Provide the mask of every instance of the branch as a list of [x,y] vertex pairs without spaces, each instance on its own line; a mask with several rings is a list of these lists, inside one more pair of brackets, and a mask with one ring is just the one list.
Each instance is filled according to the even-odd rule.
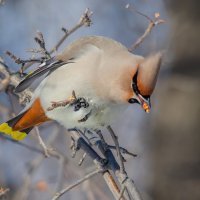
[[73,33],[78,29],[83,26],[87,26],[86,27],[91,25],[91,15],[94,13],[92,12],[87,8],[84,13],[80,18],[78,23],[73,28],[69,30],[67,30],[64,28],[62,28],[63,32],[65,33],[64,35],[58,42],[55,46],[56,47],[54,47],[50,50],[50,54],[51,54],[56,51],[58,50],[58,49],[66,39],[67,37]]
[[132,52],[139,46],[150,33],[154,26],[155,27],[157,25],[164,23],[165,21],[161,19],[159,19],[153,22],[150,22],[147,28],[142,36],[138,38],[136,42],[129,48],[129,51]]
[[[80,18],[78,22],[74,27],[69,30],[67,30],[64,28],[62,28],[62,30],[64,33],[64,35],[50,51],[47,51],[45,47],[45,51],[48,56],[49,56],[53,53],[57,51],[58,49],[68,37],[70,35],[76,31],[83,26],[88,27],[90,26],[92,22],[91,21],[91,17],[93,13],[92,11],[91,11],[87,8]],[[30,66],[31,66],[36,62],[30,62],[22,66],[23,71],[27,70]],[[29,52],[41,53],[41,51],[40,50],[30,49]]]
[[86,175],[82,178],[77,181],[64,189],[57,193],[56,193],[52,199],[52,200],[56,200],[58,199],[64,194],[75,187],[79,185],[85,181],[91,178],[95,175],[96,175],[101,172],[102,172],[102,169],[98,169]]
[[[115,198],[116,199],[120,198],[119,197],[119,194],[120,192],[116,182],[110,173],[107,168],[109,167],[110,168],[108,164],[109,164],[112,159],[112,157],[111,160],[106,160],[101,158],[91,146],[93,144],[88,144],[80,135],[76,130],[71,130],[73,138],[77,143],[78,147],[88,154],[87,155],[93,160],[93,161],[97,168],[97,169],[101,168],[103,171],[102,175],[107,185]],[[93,143],[97,146],[100,142],[101,144],[101,140],[99,140]],[[91,133],[89,135],[93,138],[94,138]],[[110,159],[109,157],[106,157],[106,159]],[[117,163],[116,164],[118,167]]]
[[121,154],[120,148],[118,140],[118,138],[111,127],[112,126],[107,126],[107,128],[111,135],[116,147],[117,154],[119,157],[120,168],[120,172],[123,174],[127,174],[125,170],[125,168],[123,158]]
[[136,41],[129,49],[130,52],[133,52],[145,39],[151,32],[153,28],[154,27],[160,24],[165,23],[165,20],[161,19],[160,20],[160,15],[159,13],[155,13],[154,16],[156,18],[152,19],[146,15],[142,13],[129,4],[128,5],[127,3],[126,8],[133,12],[135,12],[140,15],[146,18],[149,22],[149,24],[142,36],[139,37]]
[[35,129],[36,135],[38,139],[39,143],[41,146],[43,148],[45,157],[50,157],[49,151],[50,152],[51,151],[46,145],[40,135],[38,127],[33,128]]
[[4,63],[1,57],[0,58],[0,92],[5,91],[10,82],[10,70],[9,72],[8,68]]
[[[118,147],[120,148],[120,152],[123,154],[125,154],[129,155],[133,157],[137,157],[137,154],[132,153],[130,152],[126,149],[122,147]],[[112,149],[116,150],[116,146],[110,145],[107,146],[111,149]]]

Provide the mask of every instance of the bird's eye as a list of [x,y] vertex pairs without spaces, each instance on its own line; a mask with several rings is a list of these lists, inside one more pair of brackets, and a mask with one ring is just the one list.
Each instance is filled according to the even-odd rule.
[[132,104],[134,103],[138,103],[139,104],[138,100],[134,98],[131,98],[127,101]]

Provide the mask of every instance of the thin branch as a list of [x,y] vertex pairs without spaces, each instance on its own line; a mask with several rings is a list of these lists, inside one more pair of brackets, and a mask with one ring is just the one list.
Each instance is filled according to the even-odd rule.
[[129,49],[130,52],[132,52],[143,42],[145,38],[149,35],[153,28],[154,27],[157,25],[164,23],[165,21],[161,19],[159,19],[157,20],[149,23],[149,24],[143,35],[137,39],[137,40]]
[[123,174],[126,174],[125,168],[122,155],[121,154],[120,148],[118,140],[118,138],[111,127],[112,126],[107,126],[107,128],[111,135],[116,147],[117,153],[119,157],[120,168],[120,172]]
[[131,11],[136,13],[142,16],[151,22],[153,22],[153,21],[150,17],[139,11],[134,7],[132,5],[128,4],[125,6],[125,8],[130,10]]
[[45,57],[46,59],[50,59],[51,57],[50,53],[47,51],[44,39],[42,32],[38,31],[37,30],[36,37],[34,38],[37,43],[39,44],[41,52]]
[[160,14],[158,12],[154,14],[154,19],[153,19],[141,12],[136,9],[136,8],[129,4],[128,4],[124,7],[126,8],[133,12],[138,14],[142,16],[148,20],[149,22],[149,24],[142,36],[140,36],[137,40],[129,49],[130,52],[133,52],[144,40],[151,32],[154,26],[155,27],[157,25],[161,24],[165,22],[165,20],[159,18],[160,16]]
[[102,169],[98,169],[86,175],[82,178],[77,181],[64,189],[59,192],[58,192],[53,196],[52,200],[56,200],[58,199],[64,194],[75,187],[79,185],[85,181],[91,178],[101,172],[102,172]]
[[15,60],[13,61],[17,64],[22,64],[22,66],[26,64],[27,63],[32,63],[32,62],[36,63],[40,63],[41,61],[41,59],[36,59],[32,58],[34,59],[23,60],[20,58],[16,56],[12,53],[9,51],[4,52],[7,54],[5,55],[7,55],[13,60]]
[[[91,11],[87,8],[80,18],[78,22],[74,27],[67,31],[65,28],[62,28],[62,30],[65,34],[64,35],[50,51],[47,51],[48,55],[50,55],[58,50],[58,49],[68,37],[70,35],[80,28],[84,26],[88,27],[89,26],[90,26],[92,22],[91,21],[91,17],[93,13],[92,11]],[[27,70],[28,68],[34,64],[34,62],[29,62],[31,63],[28,63],[23,66],[23,70]],[[36,50],[36,52],[40,53],[41,52]],[[33,51],[35,51],[34,49]]]
[[[129,155],[133,157],[137,157],[137,154],[132,153],[130,152],[126,149],[122,147],[118,147],[120,148],[120,151],[121,153]],[[116,150],[116,146],[110,145],[107,146],[111,149],[112,149]]]
[[43,148],[45,157],[50,157],[49,151],[50,152],[51,151],[46,145],[40,135],[38,127],[37,126],[33,129],[35,129],[36,135],[38,139],[39,143],[41,146]]
[[87,155],[87,153],[84,153],[79,162],[78,165],[81,166]]
[[[20,83],[21,79],[21,77],[16,72],[15,74],[10,72],[7,66],[3,63],[2,59],[0,59],[0,75],[1,73],[4,77],[2,81],[0,83],[0,92],[3,91],[4,91],[10,86],[14,88]],[[32,96],[32,91],[29,89],[27,89],[19,93],[14,93],[14,91],[12,91],[14,95],[16,95],[19,99],[19,103],[22,105],[26,105],[30,100]]]
[[[106,159],[109,159],[107,163],[106,160],[101,158],[91,146],[92,144],[93,143],[89,144],[79,135],[81,134],[76,131],[71,130],[72,134],[74,138],[77,142],[79,144],[79,148],[86,152],[88,156],[92,159],[97,168],[101,168],[104,169],[103,176],[104,179],[107,185],[115,198],[116,199],[118,199],[119,195],[120,192],[116,182],[113,177],[107,169],[108,165],[112,164],[112,165],[116,167],[111,168],[113,169],[118,169],[118,165],[115,160],[113,156],[112,158],[112,152],[108,150],[111,154],[107,154],[108,156],[105,155]],[[100,147],[102,143],[101,144],[101,140],[98,141],[100,142],[96,141],[94,144],[98,147]],[[105,148],[103,147],[101,148],[104,153],[105,149]],[[85,135],[84,137],[86,137]]]
[[66,39],[66,38],[78,29],[83,26],[90,26],[91,24],[91,16],[93,13],[87,8],[84,13],[80,18],[78,23],[71,29],[67,31],[66,30],[65,28],[63,29],[62,27],[62,30],[65,30],[64,33],[65,33],[63,37],[59,40],[57,44],[50,50],[50,54],[51,54],[56,51],[58,50],[58,49]]
[[121,199],[123,196],[124,192],[126,188],[123,184],[123,187],[121,191],[120,192],[119,199],[117,200],[121,200]]
[[[8,86],[10,82],[10,70],[9,72],[8,68],[4,63],[1,57],[0,58],[0,76],[1,74],[0,79],[0,92],[3,91],[5,91]],[[1,77],[2,76],[4,77]]]

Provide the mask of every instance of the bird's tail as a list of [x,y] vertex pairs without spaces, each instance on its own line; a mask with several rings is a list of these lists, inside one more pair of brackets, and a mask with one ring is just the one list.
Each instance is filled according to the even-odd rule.
[[16,125],[20,120],[25,115],[27,111],[26,111],[22,113],[21,113],[15,117],[4,123],[0,124],[0,132],[1,132],[12,137],[13,139],[18,140],[23,140],[28,134],[32,129],[34,127],[29,127],[25,129],[21,130],[16,128]]

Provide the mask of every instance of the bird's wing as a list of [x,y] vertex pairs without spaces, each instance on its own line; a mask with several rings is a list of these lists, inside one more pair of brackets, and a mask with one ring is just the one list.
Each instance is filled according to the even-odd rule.
[[28,74],[19,84],[15,89],[15,92],[20,92],[24,90],[30,86],[36,79],[45,74],[49,72],[50,73],[59,67],[65,64],[70,63],[73,61],[65,62],[56,60],[53,58],[41,64],[38,69],[37,69],[31,73]]
[[15,92],[20,92],[24,90],[30,86],[37,78],[45,74],[47,74],[47,75],[58,68],[66,64],[76,62],[76,60],[85,55],[89,52],[94,51],[94,49],[99,49],[96,45],[92,44],[90,44],[85,38],[85,43],[78,43],[78,41],[73,43],[62,53],[48,60],[40,65],[38,69],[37,69],[33,72],[27,75],[19,84],[15,89]]

